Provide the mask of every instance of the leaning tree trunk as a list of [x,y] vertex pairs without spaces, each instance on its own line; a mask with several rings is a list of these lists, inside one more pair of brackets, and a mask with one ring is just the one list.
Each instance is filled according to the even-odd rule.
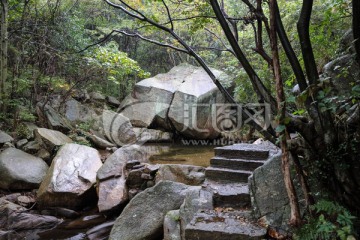
[[289,135],[285,126],[286,108],[286,103],[285,96],[281,74],[281,69],[279,60],[279,56],[277,43],[276,26],[276,0],[270,0],[270,38],[272,54],[274,74],[276,83],[276,95],[278,110],[279,125],[284,126],[284,130],[279,133],[280,142],[282,153],[282,170],[283,172],[285,185],[290,204],[291,211],[290,218],[290,225],[296,226],[300,224],[301,220],[299,208],[297,195],[291,178],[290,168],[289,151],[287,144],[287,140],[289,139]]
[[0,73],[1,71],[0,78],[0,96],[1,108],[2,112],[4,109],[5,87],[5,82],[7,78],[7,66],[8,54],[7,56],[8,50],[8,30],[7,32],[8,24],[8,20],[7,22],[8,14],[8,1],[6,0],[1,0],[1,21],[0,48]]
[[359,64],[360,66],[360,1],[358,0],[353,0],[352,3],[353,15],[352,24],[353,34],[355,41],[355,45],[356,57],[357,61]]

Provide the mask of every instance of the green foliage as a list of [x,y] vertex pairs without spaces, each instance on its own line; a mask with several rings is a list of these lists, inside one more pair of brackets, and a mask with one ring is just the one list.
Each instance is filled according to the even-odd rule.
[[95,120],[89,120],[91,121],[83,122],[82,122],[76,125],[78,129],[83,131],[85,132],[89,132],[92,127],[94,124]]
[[313,211],[315,211],[316,215],[315,217],[311,217],[307,219],[308,222],[298,230],[296,234],[295,239],[304,240],[313,240],[317,239],[322,240],[330,240],[334,239],[348,240],[355,239],[355,230],[353,224],[355,217],[351,215],[349,211],[345,208],[337,203],[325,200],[319,200],[315,205],[311,207]]

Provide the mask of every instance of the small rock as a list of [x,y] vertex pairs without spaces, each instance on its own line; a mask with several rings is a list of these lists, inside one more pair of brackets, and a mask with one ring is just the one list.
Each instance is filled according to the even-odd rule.
[[17,199],[17,203],[22,206],[27,207],[28,207],[35,203],[35,199],[30,199],[29,197],[25,196],[19,196]]
[[115,107],[119,107],[121,103],[120,102],[119,100],[114,97],[110,96],[107,96],[106,99],[108,104]]
[[142,191],[139,189],[131,189],[128,191],[129,199],[130,200],[134,197],[139,193]]
[[16,147],[20,149],[21,147],[28,143],[28,140],[26,139],[22,139],[16,142]]
[[31,141],[29,142],[22,147],[22,149],[26,152],[30,154],[34,154],[38,152],[41,148],[40,144],[38,142],[34,141]]
[[105,101],[105,95],[104,97],[101,93],[97,92],[92,92],[88,95],[90,95],[91,99],[98,101]]
[[130,188],[142,188],[142,186],[144,183],[145,182],[143,178],[142,180],[143,169],[134,169],[130,171],[129,172],[126,181],[126,185]]
[[36,153],[37,158],[38,157],[41,158],[47,162],[50,160],[51,154],[46,150],[42,148]]
[[205,168],[199,166],[187,165],[171,164],[167,164],[165,165],[161,165],[156,175],[156,182],[158,182],[162,180],[168,180],[176,182],[180,182],[189,185],[200,185],[204,182],[205,178]]
[[110,233],[112,227],[115,221],[109,221],[111,222],[107,222],[94,227],[90,229],[86,232],[87,239],[91,240],[106,239],[107,239]]
[[155,175],[159,169],[160,167],[160,165],[158,164],[152,165],[154,164],[147,164],[144,170],[144,173],[149,173],[147,174]]
[[152,180],[153,178],[150,174],[144,173],[142,173],[141,176],[142,179],[148,180]]
[[130,170],[128,169],[133,169],[133,167],[140,164],[140,161],[136,160],[130,160],[126,163],[125,168],[125,169]]

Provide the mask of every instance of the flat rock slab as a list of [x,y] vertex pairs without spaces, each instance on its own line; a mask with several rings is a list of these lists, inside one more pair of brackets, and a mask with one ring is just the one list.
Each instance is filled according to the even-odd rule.
[[243,159],[256,160],[260,160],[267,159],[269,156],[269,150],[265,148],[261,145],[253,144],[233,144],[235,145],[231,145],[223,147],[218,147],[214,149],[215,151],[215,156],[220,157],[222,157],[230,159]]
[[249,207],[251,203],[248,184],[246,183],[221,183],[208,180],[202,185],[208,190],[212,192],[213,196],[213,201],[214,207],[225,207],[240,208]]
[[58,131],[44,128],[37,128],[39,129],[35,129],[34,134],[35,132],[36,141],[42,145],[49,151],[51,152],[55,146],[61,146],[67,143],[71,143],[72,141],[71,139],[62,133]]
[[246,211],[227,211],[226,208],[223,212],[213,211],[200,212],[196,213],[192,221],[186,226],[185,235],[185,240],[206,240],[210,239],[215,240],[252,240],[263,239],[267,233],[266,228],[260,226],[256,224],[249,221],[250,216],[250,212]]

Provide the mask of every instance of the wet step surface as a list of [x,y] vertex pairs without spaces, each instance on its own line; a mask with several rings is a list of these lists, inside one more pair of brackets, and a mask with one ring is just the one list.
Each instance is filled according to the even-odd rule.
[[222,157],[214,157],[210,160],[210,164],[212,167],[223,168],[227,168],[235,170],[242,170],[253,171],[264,164],[265,160],[258,160],[238,159],[229,159]]
[[219,181],[224,183],[229,182],[227,183],[235,182],[242,183],[246,183],[248,182],[248,178],[252,173],[252,171],[238,170],[234,170],[225,168],[221,168],[210,167],[206,168],[205,173],[206,178],[210,180]]
[[269,150],[265,149],[261,145],[251,144],[236,144],[232,145],[223,147],[218,147],[214,149],[215,151],[215,156],[220,157],[231,159],[238,159],[259,160],[264,160],[268,158],[269,156]]
[[266,229],[255,222],[248,219],[251,219],[250,211],[245,210],[239,211],[235,211],[230,208],[215,208],[214,210],[208,211],[201,211],[196,213],[193,219],[186,227],[185,234],[185,238],[188,240],[206,240],[210,239],[215,240],[252,240],[263,239],[266,234]]

